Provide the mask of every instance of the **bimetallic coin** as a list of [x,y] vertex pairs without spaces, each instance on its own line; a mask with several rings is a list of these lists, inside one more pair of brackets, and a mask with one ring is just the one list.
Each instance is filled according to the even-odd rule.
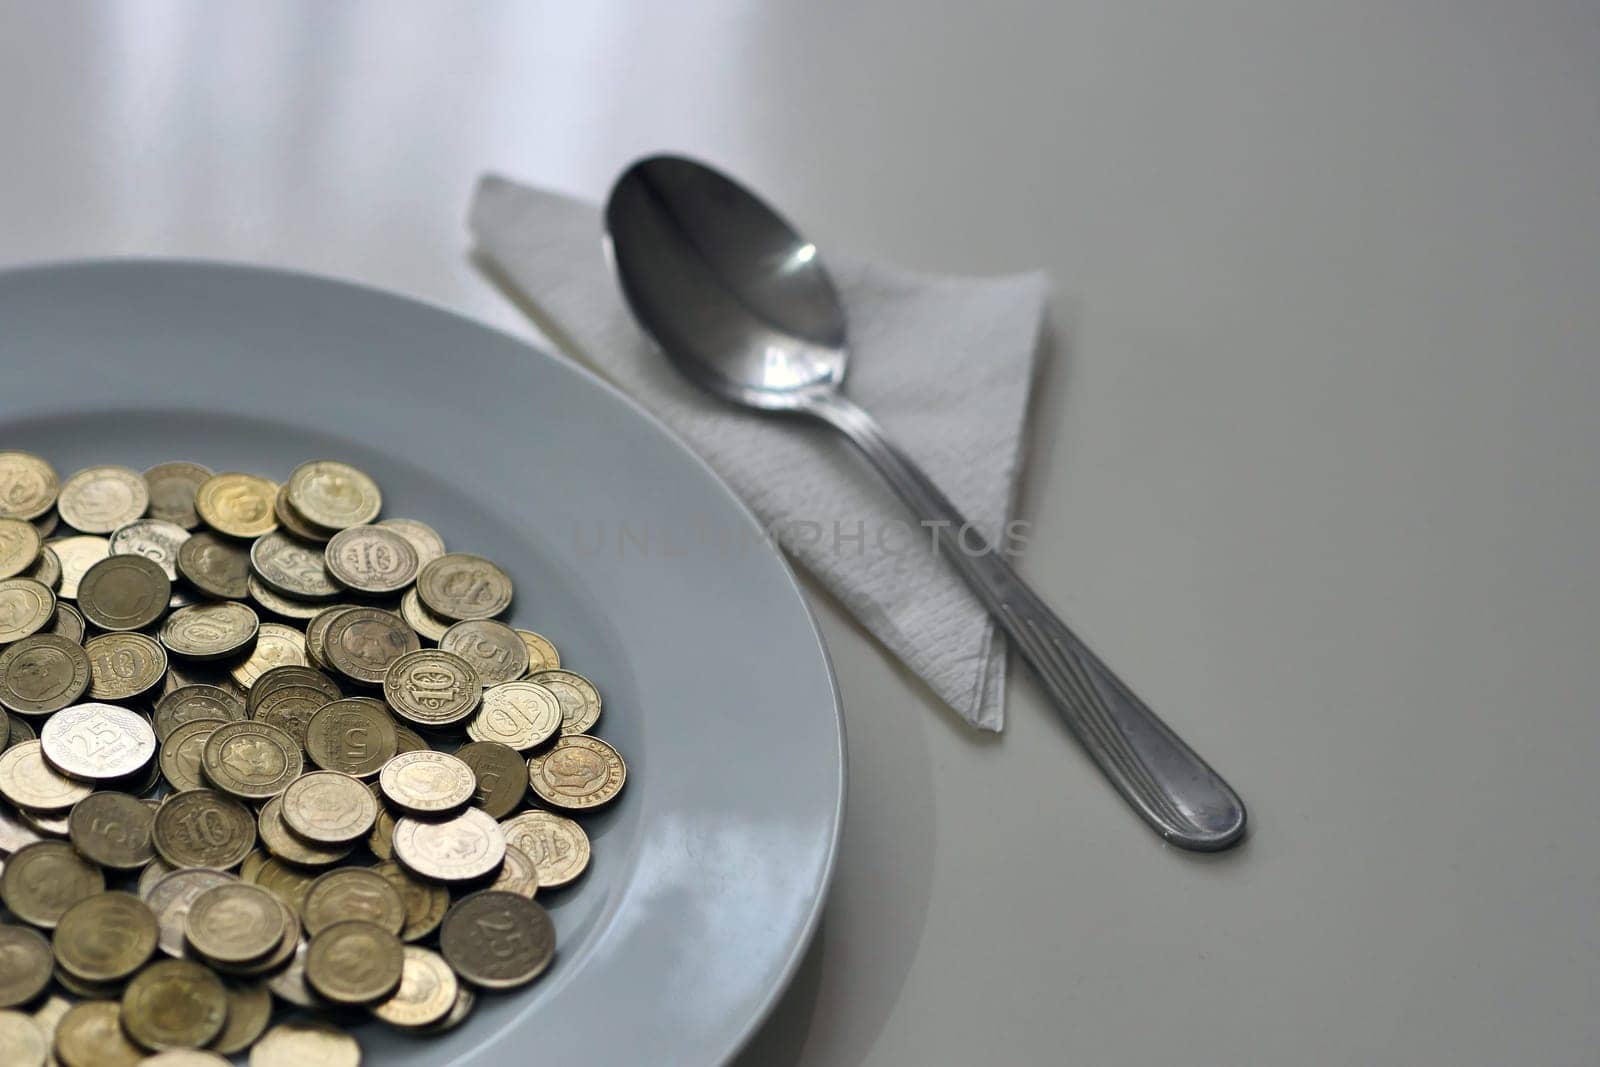
[[571,670],[553,669],[531,673],[528,679],[546,687],[556,696],[561,705],[562,713],[561,733],[565,734],[584,733],[593,728],[601,714],[602,702],[598,690],[587,678]]
[[104,877],[100,869],[83,859],[69,843],[51,840],[28,845],[8,857],[0,878],[0,899],[15,917],[36,927],[52,930],[70,907],[82,900],[102,893],[105,889]]
[[106,892],[80,900],[62,915],[52,937],[55,957],[60,967],[78,979],[89,982],[114,982],[127,978],[145,964],[156,950],[159,930],[156,917],[144,901],[126,892]]
[[49,984],[52,967],[52,950],[45,938],[32,929],[10,924],[0,924],[0,1008],[13,1008],[34,1001]]
[[302,540],[317,543],[325,543],[331,535],[312,526],[296,511],[288,499],[287,484],[279,487],[274,503],[274,511],[279,526]]
[[324,633],[325,660],[328,667],[352,681],[372,686],[381,685],[389,667],[402,656],[421,647],[415,632],[397,615],[383,609],[359,607],[341,612],[330,621]]
[[422,604],[414,586],[403,594],[400,606],[400,614],[420,637],[436,643],[451,626],[450,621],[442,619],[432,613]]
[[386,999],[398,988],[403,974],[404,949],[396,935],[371,923],[358,920],[346,920],[331,924],[312,937],[308,947],[306,962],[306,981],[317,993],[330,1002],[348,1006],[367,1005]]
[[281,794],[303,771],[301,748],[296,739],[274,726],[257,720],[222,724],[207,737],[202,756],[202,769],[207,779],[218,789],[232,796],[249,800],[262,800]]
[[424,879],[452,883],[473,881],[494,873],[504,859],[505,835],[499,824],[480,809],[470,808],[453,817],[440,821],[425,821],[411,817],[403,817],[397,821],[393,842],[395,858],[411,872]]
[[110,534],[109,542],[111,555],[139,554],[159,565],[170,581],[178,579],[177,561],[182,545],[191,537],[190,532],[181,525],[160,519],[150,518],[137,520],[119,527]]
[[256,538],[273,530],[276,525],[274,505],[278,487],[274,482],[256,475],[234,472],[224,472],[213,476],[200,486],[196,495],[196,510],[206,525],[222,534],[239,538]]
[[153,1051],[171,1048],[194,1048],[206,1045],[220,1035],[226,1019],[227,996],[219,978],[204,966],[187,960],[173,959],[158,962],[145,969],[129,983],[122,1000],[122,1021],[124,1029],[138,1044]]
[[375,871],[346,866],[318,876],[306,890],[299,912],[307,933],[313,937],[337,921],[353,919],[372,923],[397,936],[404,929],[406,913],[403,899],[387,879]]
[[440,617],[454,621],[494,618],[510,606],[514,590],[510,578],[491,561],[471,554],[453,553],[435,559],[422,568],[416,579],[418,592],[423,605]]
[[547,913],[539,904],[513,893],[487,889],[463,898],[452,907],[441,926],[440,949],[445,959],[459,976],[482,989],[510,989],[529,983],[547,969],[555,950],[555,929]]
[[194,605],[177,610],[164,621],[159,632],[159,639],[170,654],[196,661],[210,661],[229,657],[249,648],[255,640],[260,623],[254,611],[244,604],[232,600]]
[[430,936],[436,931],[451,903],[449,890],[444,886],[423,881],[411,875],[400,865],[392,861],[378,864],[371,869],[389,881],[404,902],[406,917],[400,938],[407,943],[419,941]]
[[178,573],[204,593],[222,599],[244,599],[248,594],[247,579],[251,572],[249,551],[243,546],[207,530],[193,535],[181,545],[177,560]]
[[47,514],[55,504],[58,492],[58,477],[49,463],[34,454],[18,451],[0,452],[0,515],[27,520],[37,519]]
[[430,750],[395,755],[382,767],[379,780],[386,798],[398,808],[410,814],[428,816],[448,814],[466,806],[471,801],[476,789],[476,779],[471,766],[454,756]]
[[248,808],[239,801],[209,789],[196,789],[173,794],[156,811],[152,829],[152,837],[156,850],[165,861],[176,868],[201,867],[224,871],[238,865],[255,846],[255,820]]
[[94,700],[124,700],[142,695],[160,684],[167,667],[167,658],[164,650],[157,641],[142,633],[105,633],[89,640],[83,645],[91,663],[91,676],[88,694]]
[[20,575],[39,582],[54,591],[59,588],[63,574],[60,558],[49,545],[41,545],[39,554],[32,566]]
[[401,656],[390,665],[383,679],[384,697],[396,715],[420,726],[437,728],[459,722],[473,714],[480,702],[482,691],[477,673],[465,659],[451,652],[434,649],[420,649]]
[[257,886],[237,882],[211,888],[197,896],[190,907],[185,922],[187,942],[207,960],[223,964],[245,964],[262,958],[273,952],[281,943],[287,926],[283,906],[273,894]]
[[46,814],[65,812],[92,792],[92,786],[68,778],[59,773],[45,760],[40,740],[21,742],[0,753],[0,794],[16,806],[27,811]]
[[360,1047],[354,1038],[331,1027],[319,1024],[299,1022],[286,1022],[270,1028],[251,1050],[250,1067],[361,1067]]
[[484,687],[522,678],[527,671],[530,662],[527,647],[515,630],[495,620],[469,620],[453,624],[439,640],[439,648],[457,654],[472,664]]
[[106,791],[94,793],[80,801],[72,808],[68,820],[69,837],[74,847],[86,858],[104,867],[120,870],[136,870],[150,863],[155,857],[151,835],[155,810],[144,801],[124,793]]
[[518,809],[528,790],[526,761],[516,750],[500,742],[478,741],[462,746],[455,755],[472,769],[477,784],[471,803],[496,819],[504,819]]
[[256,575],[252,574],[247,580],[247,586],[251,600],[270,614],[300,622],[305,622],[316,616],[322,609],[323,605],[318,601],[303,600],[283,595],[266,586]]
[[256,644],[249,657],[231,670],[232,678],[243,687],[248,690],[259,677],[272,668],[285,665],[306,666],[304,638],[300,631],[284,624],[268,622],[259,624]]
[[[352,845],[322,845],[309,843],[296,836],[285,824],[283,818],[283,796],[273,798],[262,807],[258,817],[258,836],[261,842],[273,855],[286,862],[308,867],[324,867],[338,862],[348,856],[353,849]],[[241,873],[246,881],[250,880],[249,874],[242,869]]]
[[74,599],[78,596],[79,582],[92,565],[108,557],[110,553],[110,542],[104,537],[84,535],[60,538],[49,541],[48,545],[57,557],[61,565],[62,575],[56,590],[59,596],[66,599]]
[[530,899],[534,898],[540,885],[538,870],[533,861],[520,849],[508,843],[506,847],[505,859],[498,877],[487,888],[499,891],[512,892]]
[[141,474],[126,467],[114,466],[89,467],[72,475],[61,487],[57,502],[57,509],[63,520],[76,529],[87,534],[106,534],[143,516],[149,502],[148,489]]
[[401,591],[415,581],[419,565],[415,550],[407,539],[396,531],[381,526],[357,526],[342,530],[331,538],[324,551],[327,566],[334,579],[347,588],[371,594],[387,594]]
[[0,1061],[11,1067],[44,1067],[51,1051],[45,1035],[39,1024],[29,1015],[16,1011],[0,1011]]
[[56,601],[55,595],[48,587],[33,579],[15,577],[0,580],[0,645],[16,642],[37,632],[53,621]]
[[378,813],[378,803],[364,784],[350,775],[329,771],[318,771],[305,774],[290,784],[283,794],[282,816],[289,829],[305,841],[318,845],[341,845],[359,840],[370,832]]
[[33,525],[25,520],[14,518],[0,517],[0,578],[12,577],[28,571],[39,558],[42,546],[42,539]]
[[[217,1053],[226,1056],[235,1055],[249,1048],[260,1036],[269,1022],[272,1010],[272,996],[266,985],[258,981],[233,979],[224,979],[224,985],[228,1002],[227,1018],[223,1031],[209,1046]],[[295,945],[299,942],[297,922],[295,928]],[[226,1067],[226,1061],[219,1060],[216,1067]]]
[[235,694],[218,686],[206,684],[194,684],[179,687],[162,696],[154,711],[153,724],[158,740],[164,744],[176,729],[186,723],[203,720],[224,721],[244,721],[247,717],[245,705]]
[[54,634],[38,633],[8,646],[0,655],[0,703],[10,710],[27,714],[48,714],[68,706],[80,699],[87,690],[90,679],[90,661],[84,649],[74,641]]
[[343,695],[335,682],[314,668],[294,665],[286,665],[269,670],[260,677],[250,691],[248,706],[250,718],[281,728],[304,747],[309,723],[315,713],[331,702],[341,699]]
[[158,757],[161,773],[175,792],[202,789],[206,784],[202,763],[205,744],[213,731],[225,724],[223,720],[194,720],[176,727],[163,742]]
[[403,975],[398,989],[386,1000],[372,1007],[373,1015],[385,1022],[398,1027],[412,1029],[437,1023],[448,1016],[455,1003],[459,986],[455,974],[440,955],[412,944],[404,947]]
[[172,523],[186,530],[193,530],[201,523],[195,508],[196,495],[199,487],[214,474],[209,468],[196,464],[184,462],[172,462],[151,467],[144,472],[149,498],[148,514],[154,519]]
[[467,727],[467,735],[475,741],[497,741],[519,751],[530,750],[556,734],[561,725],[562,718],[560,701],[551,690],[534,681],[518,680],[495,685],[484,691],[480,710]]
[[392,721],[381,703],[363,698],[347,698],[326,705],[311,718],[306,732],[306,749],[313,763],[324,770],[337,771],[359,778],[367,778],[377,774],[398,751],[398,740]]
[[381,492],[372,478],[356,468],[336,461],[318,460],[302,464],[292,472],[286,485],[288,501],[295,511],[311,525],[330,532],[371,522],[381,512],[382,500]]
[[90,702],[56,712],[45,723],[40,734],[43,755],[56,770],[70,777],[84,781],[101,782],[124,778],[146,767],[156,755],[157,740],[150,722],[140,713],[113,704]]
[[144,1059],[144,1052],[135,1046],[125,1034],[121,1021],[121,1009],[118,1002],[109,1000],[92,1000],[74,1005],[63,1014],[58,1023],[53,1051],[62,1067],[140,1067]]
[[587,834],[580,825],[571,819],[546,811],[528,811],[502,823],[508,844],[524,853],[536,865],[540,887],[553,888],[564,886],[576,880],[588,867],[591,856],[591,846]]
[[313,666],[324,669],[326,661],[325,636],[327,627],[339,613],[357,606],[349,604],[337,604],[332,606],[322,608],[307,622],[305,634],[307,656]]
[[522,641],[529,654],[528,676],[538,671],[558,669],[561,664],[559,652],[549,640],[536,632],[524,629],[516,629],[515,632]]
[[274,531],[255,540],[250,549],[251,564],[256,576],[270,588],[280,594],[305,600],[324,600],[338,595],[342,591],[330,574],[319,546],[308,545],[281,531]]
[[571,810],[587,810],[606,804],[616,797],[625,783],[626,767],[620,755],[606,742],[586,734],[562,736],[551,749],[529,758],[530,785],[537,796],[551,806]]
[[418,558],[419,568],[446,553],[445,543],[440,535],[430,526],[418,520],[406,518],[391,518],[379,521],[377,525],[393,530],[407,539],[411,544]]

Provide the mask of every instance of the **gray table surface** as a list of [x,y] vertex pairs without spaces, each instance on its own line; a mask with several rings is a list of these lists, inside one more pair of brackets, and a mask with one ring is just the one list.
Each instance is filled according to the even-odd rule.
[[[632,156],[667,147],[716,159],[765,190],[822,243],[949,273],[1048,267],[1055,283],[1053,322],[1022,505],[1036,536],[1022,570],[1252,804],[1254,836],[1235,854],[1197,859],[1158,844],[1098,779],[1018,670],[1004,737],[975,737],[822,597],[817,601],[849,716],[852,797],[837,882],[818,943],[744,1065],[1397,1063],[1570,1064],[1600,1058],[1600,774],[1599,568],[1593,562],[1600,495],[1600,14],[1593,3],[1011,3],[237,3],[126,3],[9,3],[0,8],[0,261],[130,253],[228,257],[346,276],[439,301],[526,336],[532,332],[467,260],[462,217],[474,176],[486,168],[594,196]],[[6,388],[26,388],[26,368],[4,368]]]

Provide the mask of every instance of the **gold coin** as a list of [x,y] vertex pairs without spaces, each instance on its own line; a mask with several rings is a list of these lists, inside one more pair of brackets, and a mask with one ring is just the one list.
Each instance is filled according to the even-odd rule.
[[325,543],[331,535],[311,526],[293,507],[288,498],[287,484],[280,486],[274,502],[275,516],[280,527],[304,541],[316,543]]
[[65,637],[47,633],[37,633],[7,647],[0,655],[0,703],[10,710],[30,714],[47,714],[69,706],[81,698],[88,688],[91,670],[88,655],[78,643]]
[[0,515],[27,520],[35,520],[47,514],[55,504],[58,493],[58,476],[48,462],[30,453],[18,451],[0,452]]
[[108,538],[111,556],[135,554],[157,563],[170,581],[177,581],[177,561],[182,546],[191,536],[188,530],[177,524],[157,519],[149,518],[133,521],[114,530]]
[[248,596],[247,580],[251,573],[249,550],[238,543],[206,530],[190,536],[180,547],[177,559],[178,573],[202,592],[217,598],[238,600]]
[[371,870],[346,866],[317,876],[307,889],[300,907],[300,915],[307,933],[313,937],[332,924],[341,920],[354,919],[372,923],[398,936],[404,928],[407,913],[402,898],[387,879]]
[[561,733],[565,734],[584,733],[592,729],[600,717],[602,706],[600,694],[591,681],[582,675],[566,669],[553,669],[531,673],[528,679],[542,685],[555,694],[561,705],[562,713]]
[[113,999],[119,998],[125,984],[121,982],[88,982],[74,976],[58,966],[53,970],[53,977],[57,985],[74,996],[92,1000]]
[[70,841],[80,854],[103,867],[119,870],[137,870],[155,858],[151,835],[155,810],[142,800],[124,793],[95,792],[72,807],[68,820]]
[[91,671],[88,695],[94,700],[105,701],[125,700],[140,696],[160,684],[167,669],[167,654],[157,641],[141,633],[116,632],[103,634],[89,639],[83,646],[90,660]]
[[369,833],[377,817],[378,803],[365,785],[351,775],[330,771],[317,771],[302,775],[289,785],[283,795],[282,816],[289,829],[303,840],[314,845],[341,845],[355,842]]
[[400,592],[415,581],[419,567],[418,555],[408,539],[395,530],[380,526],[362,525],[341,530],[330,539],[324,550],[328,571],[338,583],[350,589],[370,594],[380,595]]
[[54,1052],[62,1067],[139,1067],[145,1055],[125,1035],[121,1022],[121,1007],[116,1001],[94,1000],[74,1005],[63,1014],[57,1026]]
[[535,864],[541,888],[555,888],[569,884],[587,869],[591,856],[591,846],[588,836],[581,826],[571,819],[546,811],[528,811],[502,823],[509,846],[518,848]]
[[419,567],[445,554],[446,548],[443,539],[431,526],[417,520],[405,518],[391,518],[379,521],[377,525],[391,529],[400,534],[411,544],[418,558]]
[[512,892],[530,899],[534,898],[540,885],[538,870],[533,861],[520,849],[508,843],[506,847],[505,858],[500,874],[488,887],[494,890]]
[[381,511],[382,497],[376,482],[365,473],[344,463],[328,460],[306,462],[295,468],[286,484],[288,502],[310,525],[331,532],[372,522]]
[[514,589],[509,576],[491,561],[471,554],[453,553],[435,559],[422,568],[416,580],[421,603],[436,615],[454,621],[494,618],[510,607]]
[[154,466],[146,470],[143,476],[148,489],[149,501],[148,513],[151,518],[173,523],[187,530],[194,530],[201,522],[195,507],[197,491],[214,473],[208,468],[198,464],[183,462],[172,462]]
[[318,876],[316,871],[285,862],[274,857],[265,861],[255,873],[254,883],[271,892],[300,918],[306,894]]
[[142,516],[149,504],[148,490],[143,478],[138,472],[122,466],[98,466],[84,469],[74,474],[61,486],[56,505],[61,518],[74,528],[86,534],[106,534]]
[[318,546],[307,544],[282,531],[275,531],[255,539],[250,550],[251,565],[255,575],[271,589],[283,595],[304,600],[323,600],[337,596],[342,591],[331,575],[323,553]]
[[443,1019],[431,1025],[417,1028],[415,1033],[430,1036],[446,1032],[458,1026],[468,1018],[474,1009],[476,1001],[476,993],[469,986],[458,980],[457,996],[451,1009]]
[[451,903],[449,891],[444,886],[425,882],[411,875],[397,863],[386,861],[375,866],[371,869],[387,879],[402,899],[405,907],[405,923],[399,935],[404,942],[420,941],[436,931]]
[[[140,1067],[230,1067],[229,1061],[212,1051],[182,1048],[163,1050],[141,1061]],[[231,997],[229,1003],[231,1011],[232,1003]]]
[[254,885],[238,882],[210,888],[194,899],[185,921],[187,942],[208,960],[221,964],[246,964],[266,956],[278,948],[283,939],[287,925],[283,905],[271,892]]
[[0,753],[0,794],[18,807],[30,812],[50,814],[66,811],[93,791],[91,786],[70,779],[60,774],[45,761],[40,740],[19,743]]
[[0,580],[0,645],[18,641],[35,633],[53,621],[56,601],[55,595],[48,587],[33,579],[15,577]]
[[411,817],[403,817],[397,822],[393,840],[395,858],[411,872],[428,880],[453,883],[473,881],[490,875],[500,867],[505,855],[505,835],[499,824],[484,812],[475,808],[470,808],[451,818],[437,821],[424,821]]
[[394,1026],[411,1029],[435,1024],[448,1016],[456,1001],[459,985],[457,978],[444,959],[435,952],[413,945],[404,947],[403,975],[398,988],[388,999],[372,1006],[372,1013],[381,1020]]
[[601,739],[584,734],[562,736],[553,747],[529,759],[530,783],[535,794],[549,805],[570,810],[587,810],[606,804],[616,797],[626,781],[626,766],[617,751]]
[[403,594],[400,606],[400,613],[407,623],[422,638],[437,642],[448,629],[451,623],[436,616],[422,604],[414,586]]
[[173,790],[179,792],[204,788],[206,784],[202,763],[204,748],[211,733],[224,724],[223,720],[195,720],[183,724],[174,729],[163,743],[158,758],[161,772]]
[[323,607],[307,622],[305,635],[307,656],[312,666],[324,670],[326,661],[325,636],[327,627],[338,614],[357,606],[350,604],[336,604],[328,607]]
[[134,895],[123,892],[105,892],[81,900],[63,913],[54,931],[53,944],[56,961],[67,972],[84,981],[101,983],[119,981],[131,975],[147,962],[157,948],[158,928],[156,917],[146,903]]
[[533,631],[524,629],[516,629],[515,632],[522,641],[529,654],[528,676],[537,671],[558,669],[561,664],[559,652],[547,638]]
[[250,647],[256,639],[260,622],[255,612],[245,604],[232,601],[222,601],[185,607],[173,612],[163,623],[159,632],[160,643],[173,655],[197,661],[209,661],[230,657]]
[[367,778],[377,774],[398,751],[398,739],[391,719],[381,703],[363,698],[346,698],[326,705],[311,718],[306,733],[306,749],[313,763],[324,770],[337,771],[359,778]]
[[59,711],[47,720],[39,733],[43,757],[58,771],[79,781],[104,782],[127,778],[146,768],[157,753],[157,740],[149,720],[138,712],[109,703],[89,702]]
[[455,755],[472,769],[477,784],[472,801],[473,805],[484,810],[494,819],[504,819],[518,809],[528,790],[526,761],[516,750],[500,742],[478,741],[462,746]]
[[379,802],[379,811],[377,819],[367,841],[368,849],[380,860],[390,860],[393,855],[393,833],[398,817],[383,803],[383,795],[377,782],[370,782],[369,787]]
[[50,546],[41,545],[39,554],[33,565],[20,575],[39,582],[54,591],[59,588],[63,574],[60,558]]
[[111,555],[90,567],[81,580],[78,593],[78,608],[87,620],[104,630],[113,631],[138,630],[156,621],[166,610],[172,593],[171,584],[160,565],[140,555]]
[[155,814],[152,835],[156,850],[166,862],[177,868],[200,867],[224,871],[238,865],[255,846],[255,820],[245,804],[213,790],[195,789],[170,795]]
[[12,1008],[34,1001],[49,984],[52,967],[52,954],[49,942],[34,930],[16,925],[0,924],[0,991],[0,1008]]
[[54,539],[47,543],[55,554],[61,566],[62,575],[56,590],[59,596],[66,599],[76,599],[78,592],[79,584],[83,576],[93,564],[108,557],[110,553],[110,542],[104,537],[84,535]]
[[206,742],[202,755],[202,769],[207,779],[218,789],[234,797],[250,800],[264,800],[282,793],[303,771],[303,759],[299,743],[284,731],[262,721],[224,723],[211,733]]
[[243,687],[248,690],[262,674],[274,667],[286,665],[307,666],[304,638],[301,632],[285,624],[266,622],[259,625],[256,644],[249,657],[232,669],[232,678]]
[[193,1048],[206,1045],[220,1035],[226,1020],[227,996],[219,978],[204,966],[185,960],[172,959],[158,962],[145,969],[129,983],[122,1000],[122,1020],[124,1029],[140,1045],[153,1051],[171,1048]]
[[217,1053],[229,1056],[242,1052],[248,1048],[260,1037],[270,1020],[272,1009],[271,993],[264,983],[255,980],[225,979],[224,984],[228,1005],[226,1022],[222,1032],[209,1046]]
[[52,929],[74,903],[105,891],[105,880],[99,868],[83,860],[69,844],[59,841],[42,841],[24,847],[9,857],[0,876],[0,898],[15,917],[40,928]]
[[[241,863],[238,874],[239,880],[252,884],[257,884],[256,875],[269,858],[269,853],[261,848],[256,848]],[[261,829],[260,821],[258,816],[258,840],[265,844]],[[263,807],[263,811],[277,802],[279,798],[275,798]]]
[[0,578],[6,578],[22,574],[34,565],[41,553],[42,541],[38,532],[32,524],[21,519],[0,517]]
[[401,657],[420,648],[418,637],[402,618],[392,612],[377,608],[357,607],[340,612],[329,623],[324,632],[324,658],[327,665],[339,674],[356,682],[373,686],[382,684],[388,668]]
[[206,961],[218,974],[232,977],[251,978],[261,977],[275,972],[286,966],[292,959],[301,940],[301,930],[298,917],[290,906],[270,890],[266,890],[274,899],[283,919],[283,935],[278,945],[271,951],[259,959],[243,964],[224,963],[212,960]]
[[162,952],[174,957],[182,957],[186,952],[187,915],[195,900],[202,894],[212,888],[237,882],[235,876],[224,871],[197,868],[172,871],[158,879],[144,896],[145,901],[157,918],[159,930],[158,945]]
[[444,815],[464,807],[470,802],[476,789],[476,778],[471,767],[456,757],[442,752],[423,750],[394,756],[381,769],[379,781],[385,796],[396,807],[410,814],[428,816]]
[[368,1005],[387,998],[399,987],[403,974],[404,953],[402,944],[394,934],[369,922],[357,920],[344,920],[329,925],[311,938],[306,956],[306,980],[313,990],[332,1003],[349,1006]]
[[451,908],[440,929],[440,950],[453,971],[481,989],[510,989],[529,983],[547,969],[555,950],[555,928],[541,905],[514,893],[486,889],[461,899]]
[[536,681],[518,680],[498,684],[485,690],[479,711],[467,726],[467,735],[475,741],[494,741],[525,752],[543,743],[557,732],[562,723],[562,710],[557,696],[549,689]]
[[44,1067],[50,1050],[44,1032],[33,1018],[21,1012],[13,1011],[0,1011],[0,1062],[10,1067]]
[[239,538],[255,538],[270,532],[276,527],[275,500],[278,488],[276,483],[256,475],[234,472],[224,472],[213,476],[198,488],[196,498],[196,509],[200,517],[208,526],[222,534]]
[[313,618],[322,610],[323,604],[318,601],[303,600],[283,595],[267,586],[253,573],[247,580],[247,586],[250,598],[258,606],[273,615],[299,622],[305,622]]
[[384,697],[395,714],[418,725],[435,728],[454,724],[472,715],[480,702],[482,689],[477,673],[465,659],[453,653],[436,649],[419,649],[402,655],[390,665],[383,679]]
[[522,678],[528,669],[530,661],[527,646],[515,630],[497,620],[469,620],[453,624],[439,640],[439,648],[461,656],[474,667],[484,687]]
[[286,862],[308,867],[325,867],[344,859],[354,848],[349,845],[321,845],[302,840],[287,827],[283,818],[284,796],[271,798],[262,808],[258,817],[258,838],[271,854]]
[[309,722],[320,709],[343,697],[338,685],[314,668],[290,665],[268,670],[251,689],[248,704],[251,719],[278,727],[293,738],[304,748]]
[[249,1067],[361,1067],[360,1046],[353,1037],[325,1025],[310,1023],[288,1022],[272,1027],[251,1050]]
[[247,693],[245,688],[237,684],[231,676],[231,668],[223,665],[169,660],[168,671],[162,687],[163,695],[184,686],[201,684],[214,686],[227,692],[241,702],[246,701]]
[[178,687],[164,694],[157,703],[153,717],[153,726],[159,740],[164,744],[177,728],[187,723],[202,720],[225,721],[244,721],[247,717],[245,704],[233,692],[211,684],[193,684]]

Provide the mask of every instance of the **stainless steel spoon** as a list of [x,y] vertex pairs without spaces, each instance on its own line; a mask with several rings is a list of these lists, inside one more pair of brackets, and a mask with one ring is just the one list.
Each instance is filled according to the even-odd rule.
[[753,408],[813,416],[847,435],[918,516],[951,538],[946,553],[1032,665],[1073,733],[1129,804],[1169,842],[1190,850],[1220,850],[1240,841],[1246,825],[1246,811],[1238,795],[1085,646],[992,548],[976,555],[952,541],[966,521],[950,501],[866,412],[841,395],[847,358],[845,313],[815,247],[755,195],[714,169],[684,158],[657,155],[632,165],[614,185],[604,213],[609,248],[626,300],[641,325],[684,375],[727,401]]

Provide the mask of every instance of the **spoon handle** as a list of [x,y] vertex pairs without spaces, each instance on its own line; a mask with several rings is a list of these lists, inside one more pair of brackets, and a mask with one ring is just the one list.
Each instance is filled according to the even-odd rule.
[[802,410],[833,425],[853,441],[921,520],[935,525],[945,549],[943,554],[961,572],[1037,673],[1069,728],[1126,801],[1168,842],[1187,849],[1209,851],[1228,848],[1242,838],[1247,820],[1244,805],[1233,789],[1110,670],[1028,587],[1003,556],[989,545],[973,554],[970,529],[962,545],[963,516],[926,474],[889,439],[875,420],[864,410],[836,393],[809,400]]

